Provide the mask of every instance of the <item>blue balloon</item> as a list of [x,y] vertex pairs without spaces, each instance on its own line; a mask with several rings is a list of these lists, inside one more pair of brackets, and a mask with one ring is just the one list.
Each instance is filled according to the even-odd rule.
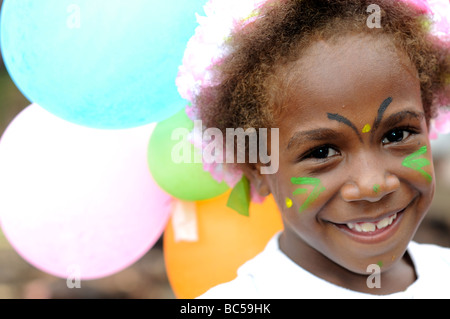
[[1,14],[0,38],[4,61],[10,75],[17,86],[30,101],[39,104],[50,112],[68,121],[85,126],[103,129],[120,129],[136,127],[168,118],[180,110],[186,103],[179,95],[175,82],[188,40],[194,33],[197,25],[195,13],[200,13],[206,0],[53,0],[5,0]]

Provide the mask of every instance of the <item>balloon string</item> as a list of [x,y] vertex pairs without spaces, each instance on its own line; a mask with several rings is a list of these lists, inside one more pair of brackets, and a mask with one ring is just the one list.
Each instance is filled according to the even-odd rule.
[[195,202],[189,202],[175,199],[173,204],[172,223],[174,231],[175,242],[198,242],[199,238],[198,234],[197,219],[197,211]]

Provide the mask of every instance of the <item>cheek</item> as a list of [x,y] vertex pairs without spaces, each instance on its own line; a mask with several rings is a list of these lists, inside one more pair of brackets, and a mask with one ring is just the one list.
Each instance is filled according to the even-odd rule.
[[433,164],[432,163],[428,166],[423,168],[423,172],[419,172],[416,170],[406,168],[402,168],[404,169],[403,175],[410,185],[418,194],[417,212],[418,216],[417,215],[418,221],[422,219],[428,211],[432,203],[434,197],[436,185]]
[[429,150],[429,146],[424,146],[405,158],[402,162],[402,166],[410,170],[411,175],[414,171],[416,176],[419,177],[429,183],[432,183],[434,180],[434,171],[431,154],[428,150]]
[[429,152],[429,146],[422,146],[420,149],[405,157],[402,163],[401,171],[399,172],[400,176],[421,193],[423,197],[427,198],[431,201],[434,195],[435,187],[435,177],[433,161],[431,152]]
[[320,179],[308,177],[284,177],[278,179],[272,183],[272,189],[283,218],[291,227],[300,230],[313,230],[317,231],[316,227],[318,226],[316,216],[317,211],[326,201],[327,192],[325,186]]
[[299,213],[302,213],[309,209],[318,199],[322,193],[326,190],[323,185],[321,180],[317,178],[303,177],[293,177],[290,182],[297,187],[292,194],[293,196],[302,195],[303,198],[302,203],[299,208]]

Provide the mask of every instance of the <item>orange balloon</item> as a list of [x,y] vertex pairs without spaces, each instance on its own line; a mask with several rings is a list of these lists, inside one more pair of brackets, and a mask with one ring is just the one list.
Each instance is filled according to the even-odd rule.
[[226,206],[230,192],[210,200],[196,202],[197,210],[197,222],[199,242],[175,242],[174,232],[171,219],[169,222],[164,235],[164,255],[167,273],[169,281],[176,296],[181,299],[190,299],[198,297],[216,285],[233,280],[237,274],[237,270],[241,265],[255,256],[263,250],[270,239],[283,228],[280,212],[272,195],[267,198],[263,204],[252,203],[250,209],[250,217],[243,216]]

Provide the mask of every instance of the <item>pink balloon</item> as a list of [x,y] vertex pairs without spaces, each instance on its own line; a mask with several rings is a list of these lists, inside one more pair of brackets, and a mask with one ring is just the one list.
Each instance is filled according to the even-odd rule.
[[154,125],[125,130],[100,130],[82,127],[65,121],[49,113],[34,103],[19,114],[9,126],[0,141],[0,222],[5,235],[16,250],[24,259],[41,270],[61,278],[78,277],[86,280],[104,277],[120,271],[137,261],[152,247],[162,234],[168,220],[171,206],[171,197],[162,191],[152,179],[147,163],[147,147]]

